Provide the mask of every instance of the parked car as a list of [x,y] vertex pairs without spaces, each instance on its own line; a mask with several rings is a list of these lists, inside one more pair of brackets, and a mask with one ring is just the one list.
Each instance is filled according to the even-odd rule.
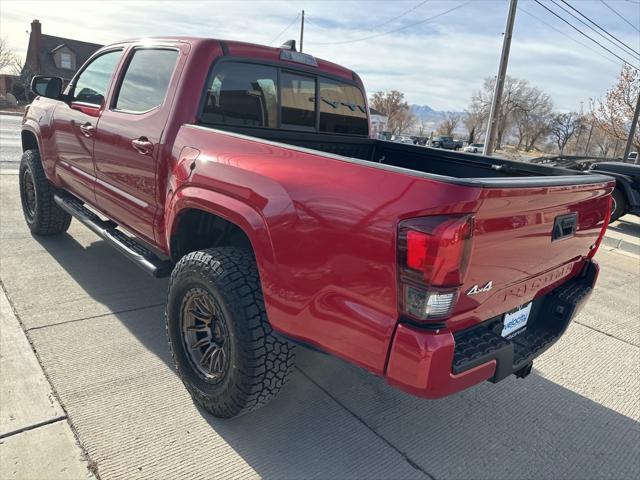
[[634,163],[638,163],[638,152],[630,152],[627,158],[627,160],[632,162]]
[[484,148],[484,144],[482,143],[473,143],[463,148],[465,152],[478,153],[482,153]]
[[391,141],[403,144],[412,145],[414,144],[414,140],[410,137],[402,136],[394,136]]
[[614,182],[610,177],[370,139],[366,96],[360,76],[348,69],[294,50],[212,39],[178,38],[147,38],[104,46],[83,65],[63,92],[61,78],[38,76],[33,79],[34,100],[23,117],[19,185],[25,220],[33,235],[59,235],[66,231],[73,217],[154,277],[170,276],[165,314],[166,328],[177,371],[194,400],[216,416],[231,417],[256,409],[277,395],[293,369],[296,344],[306,345],[342,358],[385,378],[390,384],[424,398],[441,398],[487,380],[497,382],[513,374],[523,378],[530,373],[533,360],[558,340],[593,289],[599,270],[593,258],[605,232]]
[[601,162],[599,163],[593,163],[589,171],[598,174],[605,174],[614,177],[616,181],[616,186],[612,194],[612,205],[611,222],[618,220],[620,217],[628,213],[635,215],[640,215],[640,165],[636,165],[622,162]]
[[454,141],[453,137],[447,136],[434,136],[430,142],[430,146],[437,148],[449,149],[452,150],[457,150],[459,147],[458,143]]

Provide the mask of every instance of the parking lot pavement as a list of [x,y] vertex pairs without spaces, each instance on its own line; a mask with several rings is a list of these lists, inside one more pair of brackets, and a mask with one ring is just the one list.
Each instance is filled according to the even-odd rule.
[[597,256],[603,268],[595,294],[561,341],[537,360],[528,379],[509,378],[496,385],[486,383],[443,400],[423,401],[392,388],[381,379],[334,358],[300,349],[294,378],[276,401],[256,412],[234,420],[218,420],[195,406],[172,368],[163,326],[163,306],[166,282],[151,279],[75,221],[68,234],[55,238],[31,238],[21,217],[16,175],[0,175],[0,279],[81,442],[101,479],[134,478],[276,477],[281,478],[419,478],[431,479],[482,478],[640,478],[640,256],[603,250]]

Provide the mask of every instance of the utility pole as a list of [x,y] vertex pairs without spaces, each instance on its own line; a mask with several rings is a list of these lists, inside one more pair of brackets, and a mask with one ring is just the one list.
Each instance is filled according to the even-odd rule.
[[486,155],[490,155],[494,152],[498,126],[500,119],[501,100],[505,81],[513,29],[517,6],[517,0],[510,0],[507,22],[504,34],[502,52],[500,62],[489,119],[483,152]]
[[[636,129],[637,129],[638,119],[640,111],[640,93],[639,93],[631,125],[628,138],[626,144],[623,158],[625,161],[628,157],[631,150]],[[639,159],[637,157],[634,163],[639,163]]]
[[300,46],[299,51],[302,52],[303,50],[303,44],[304,28],[304,24],[305,14],[304,10],[302,10],[301,19],[300,39]]

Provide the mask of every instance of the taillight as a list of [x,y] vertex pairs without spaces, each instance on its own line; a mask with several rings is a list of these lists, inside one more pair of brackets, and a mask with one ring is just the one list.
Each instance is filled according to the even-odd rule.
[[470,257],[473,232],[473,217],[469,215],[455,216],[435,216],[412,219],[401,222],[399,226],[398,258],[399,262],[399,287],[400,307],[403,313],[418,321],[440,320],[451,315],[459,294],[459,290],[463,283]]

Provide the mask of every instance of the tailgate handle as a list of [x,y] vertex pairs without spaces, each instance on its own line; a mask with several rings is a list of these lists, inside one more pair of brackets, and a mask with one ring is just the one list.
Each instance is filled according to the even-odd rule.
[[555,218],[554,223],[552,234],[552,241],[557,241],[574,236],[575,232],[577,228],[577,213],[570,213],[572,214],[562,215]]

